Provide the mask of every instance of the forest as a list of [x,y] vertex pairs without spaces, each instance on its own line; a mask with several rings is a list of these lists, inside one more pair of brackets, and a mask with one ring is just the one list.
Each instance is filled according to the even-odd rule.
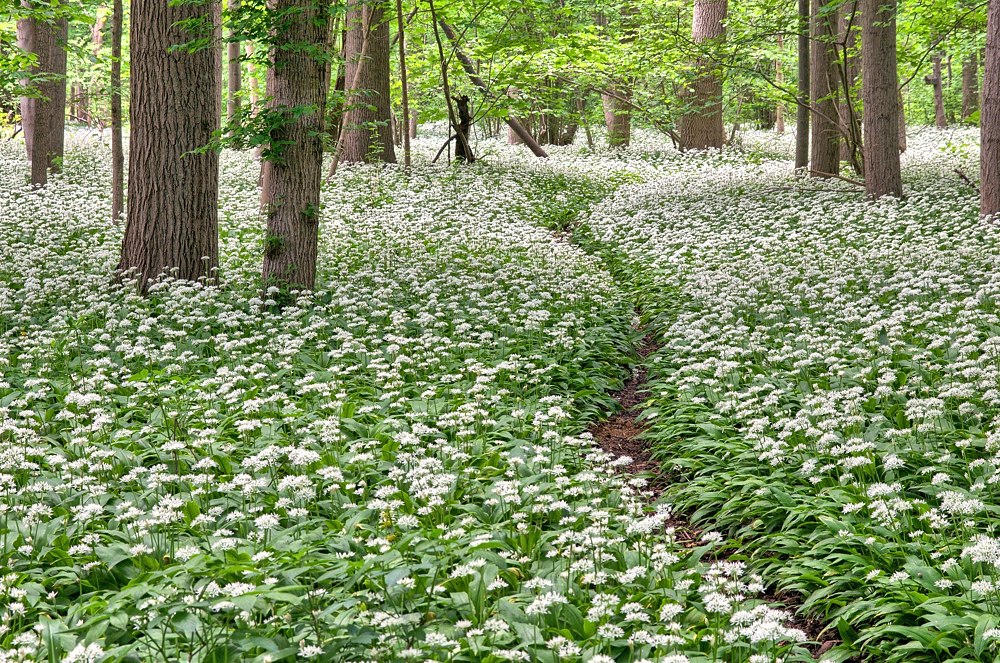
[[0,663],[536,661],[544,663],[961,663],[1000,659],[1000,0],[0,0]]

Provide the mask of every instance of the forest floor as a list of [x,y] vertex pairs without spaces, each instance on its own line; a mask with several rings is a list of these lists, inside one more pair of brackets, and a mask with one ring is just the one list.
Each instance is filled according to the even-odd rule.
[[256,166],[249,154],[223,154],[220,286],[166,282],[145,299],[110,280],[123,230],[109,221],[108,150],[92,143],[71,148],[63,175],[42,192],[22,186],[26,167],[18,144],[0,145],[0,357],[0,532],[5,550],[3,655],[9,660],[396,660],[745,662],[869,659],[875,661],[993,660],[999,634],[998,437],[991,424],[997,407],[1000,239],[976,218],[973,193],[954,172],[976,173],[977,135],[920,130],[904,160],[908,199],[872,204],[845,182],[800,182],[789,174],[790,136],[750,133],[739,150],[680,156],[655,135],[638,132],[635,146],[621,152],[556,147],[547,161],[496,141],[479,142],[480,162],[466,169],[426,165],[444,137],[424,130],[413,171],[347,165],[324,191],[319,290],[283,308],[259,295],[262,226],[257,212]]

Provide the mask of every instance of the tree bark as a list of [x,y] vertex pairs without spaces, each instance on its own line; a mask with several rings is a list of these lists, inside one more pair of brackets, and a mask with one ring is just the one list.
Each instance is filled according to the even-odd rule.
[[902,89],[897,89],[898,121],[898,150],[900,154],[905,153],[907,149],[906,121]]
[[[64,146],[66,104],[66,78],[68,23],[67,19],[56,19],[50,22],[35,18],[27,18],[18,20],[18,40],[23,50],[36,55],[36,62],[29,72],[32,77],[39,76],[44,79],[28,81],[37,90],[37,96],[23,97],[21,101],[22,125],[25,136],[28,157],[31,161],[31,183],[36,186],[44,186],[47,182],[49,172],[58,172],[61,168]],[[23,7],[32,8],[31,2],[23,2]]]
[[[348,162],[380,161],[388,163],[397,163],[391,134],[390,85],[390,48],[389,27],[384,12],[383,4],[374,0],[349,0],[346,21],[347,34],[346,49],[346,81],[357,82],[347,93],[348,101],[342,131],[344,138],[341,160]],[[362,62],[362,53],[367,39],[367,54]]]
[[839,105],[839,120],[842,126],[842,139],[840,143],[840,162],[850,162],[858,174],[863,174],[863,168],[860,157],[862,148],[862,131],[858,106],[855,102],[855,90],[860,68],[859,37],[861,29],[859,25],[859,0],[849,0],[841,7],[839,25],[839,38],[843,52],[840,76],[842,100]]
[[402,121],[401,134],[404,151],[404,167],[409,168],[411,164],[410,128],[409,85],[407,73],[405,37],[405,28],[402,10],[402,0],[396,0],[398,52],[400,73],[401,89]]
[[619,148],[626,147],[630,144],[631,134],[631,107],[628,103],[631,91],[627,88],[614,88],[602,94],[602,102],[608,137],[608,145],[612,148]]
[[1000,210],[1000,2],[989,2],[985,55],[983,60],[984,68],[981,105],[981,162],[980,185],[981,193],[980,212],[984,216],[997,214]]
[[965,121],[971,116],[979,110],[978,77],[978,55],[974,53],[963,62],[962,69],[962,120]]
[[[118,271],[137,275],[143,292],[165,272],[187,280],[214,278],[218,260],[218,198],[219,156],[214,150],[198,151],[208,145],[220,123],[220,73],[216,47],[212,44],[192,52],[175,48],[178,44],[215,37],[217,12],[211,3],[167,3],[160,0],[132,0],[130,39],[130,142],[128,216]],[[198,31],[184,29],[185,25],[199,25]]]
[[[686,104],[690,106],[680,118],[679,126],[681,139],[685,149],[721,148],[726,140],[723,122],[723,88],[721,75],[709,57],[701,56],[695,62],[695,80],[684,96]],[[724,39],[724,24],[728,7],[727,0],[695,0],[692,33],[694,43],[701,45]]]
[[902,197],[901,171],[898,144],[898,85],[896,31],[896,0],[862,0],[862,59],[865,64],[862,92],[865,110],[864,131],[864,163],[866,192],[872,198],[877,199],[887,195]]
[[802,172],[807,168],[809,163],[810,113],[811,84],[810,77],[811,66],[810,51],[810,0],[798,0],[798,42],[797,47],[798,69],[796,123],[796,137],[795,168],[797,172]]
[[121,75],[123,16],[123,0],[114,0],[111,21],[112,58],[111,67],[111,96],[110,101],[111,123],[112,179],[112,219],[114,223],[120,222],[124,206],[124,168]]
[[942,69],[942,55],[939,51],[932,56],[933,70],[932,76],[925,77],[925,82],[933,86],[935,113],[935,124],[937,128],[942,129],[947,127],[947,121],[944,104],[943,92]]
[[254,50],[254,46],[252,42],[248,42],[245,47],[245,51],[248,63],[249,99],[252,110],[256,111],[259,103],[259,89],[256,71],[256,66],[253,60]]
[[265,285],[309,289],[315,286],[319,223],[325,105],[329,74],[325,62],[316,54],[327,51],[330,33],[329,14],[324,5],[311,0],[269,0],[269,9],[282,18],[273,35],[272,64],[267,76],[268,105],[271,110],[284,112],[284,123],[272,130],[270,153],[262,164],[262,202],[267,219],[267,231],[262,273]]
[[[774,129],[777,134],[784,134],[785,130],[784,111],[784,107],[783,102],[779,101],[775,106],[775,124]],[[782,62],[780,58],[775,59],[775,82],[779,87],[783,87],[784,83],[784,74]],[[784,51],[784,42],[783,37],[780,33],[777,37],[777,44],[779,51]]]
[[816,177],[826,177],[839,174],[840,155],[839,151],[840,131],[837,120],[838,114],[838,90],[839,76],[835,40],[837,32],[837,11],[831,5],[837,0],[812,0],[812,10],[811,31],[813,39],[810,69],[812,118],[810,175]]
[[[227,114],[229,124],[234,126],[238,124],[241,111],[241,101],[240,94],[242,87],[241,46],[239,41],[231,41],[227,44],[228,66],[228,81]],[[238,11],[240,4],[240,0],[230,0],[230,12]]]

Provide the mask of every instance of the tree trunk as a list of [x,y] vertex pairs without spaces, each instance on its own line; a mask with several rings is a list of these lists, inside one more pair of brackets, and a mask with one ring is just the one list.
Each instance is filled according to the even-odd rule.
[[798,73],[797,92],[795,168],[797,172],[802,172],[808,167],[809,157],[810,102],[811,92],[810,69],[811,65],[810,54],[810,0],[798,0],[798,26],[797,63]]
[[[453,28],[442,19],[439,24],[454,48],[454,54],[459,60],[472,83],[483,91],[489,99],[493,97],[491,90],[478,75],[472,60],[458,48],[458,37]],[[504,119],[508,126],[533,153],[536,157],[547,158],[547,154],[530,133],[517,118],[509,116]]]
[[254,47],[253,43],[248,42],[245,47],[245,52],[247,57],[247,61],[249,86],[249,99],[252,110],[256,111],[259,103],[259,89],[256,68],[253,59],[254,51]]
[[[68,23],[66,19],[57,19],[52,22],[41,21],[35,17],[18,20],[18,40],[24,50],[36,55],[36,62],[29,72],[31,76],[44,76],[46,80],[29,82],[37,91],[38,96],[21,98],[22,123],[28,155],[31,162],[31,183],[36,186],[45,186],[50,171],[57,172],[61,169],[64,147],[66,104],[66,44],[68,36]],[[24,6],[31,8],[30,4],[25,1]]]
[[979,110],[978,87],[978,57],[976,53],[972,53],[963,63],[962,70],[962,120],[965,121],[971,116]]
[[[329,83],[327,66],[320,55],[328,49],[330,29],[328,11],[311,0],[270,0],[269,8],[282,21],[274,29],[271,66],[267,76],[268,107],[275,111],[283,111],[285,122],[271,131],[271,151],[263,163],[263,187],[262,202],[267,219],[263,275],[265,285],[310,289],[315,286],[321,187],[325,102]],[[298,116],[293,109],[309,106],[313,111]]]
[[983,62],[984,66],[981,106],[981,214],[984,216],[997,214],[1000,210],[1000,2],[989,2],[986,45]]
[[111,121],[112,181],[112,219],[115,224],[120,221],[124,207],[124,164],[122,114],[121,74],[123,18],[123,0],[113,0],[113,8],[111,22],[112,57],[111,68],[111,97],[110,101]]
[[472,118],[469,106],[469,97],[465,95],[453,97],[457,107],[458,121],[456,128],[457,135],[456,150],[456,159],[470,163],[475,161],[475,156],[470,146],[470,136],[472,124]]
[[[721,148],[725,142],[725,134],[723,122],[723,88],[721,75],[709,57],[701,56],[695,63],[695,79],[684,96],[686,104],[690,106],[680,118],[679,126],[682,145],[687,149]],[[704,44],[720,40],[724,37],[724,24],[728,7],[727,0],[695,0],[692,33],[694,44]]]
[[898,115],[898,150],[900,154],[905,153],[907,148],[906,121],[902,89],[897,89]]
[[816,177],[826,177],[839,174],[839,151],[840,129],[838,125],[838,88],[839,76],[835,40],[837,32],[837,11],[832,5],[835,0],[812,0],[812,28],[813,46],[811,50],[811,93],[810,98],[813,111],[811,139],[811,158],[810,175]]
[[937,128],[942,129],[947,127],[947,121],[944,104],[943,93],[942,68],[942,56],[940,52],[936,52],[932,57],[933,67],[933,71],[932,76],[925,77],[925,82],[933,86],[935,113],[935,124]]
[[216,150],[197,151],[208,144],[220,123],[220,74],[216,49],[212,44],[190,53],[175,46],[206,37],[204,28],[196,34],[185,30],[183,25],[211,25],[213,37],[217,12],[211,4],[191,3],[166,3],[161,0],[132,0],[130,39],[130,142],[128,216],[119,270],[136,274],[145,293],[150,282],[167,271],[181,279],[214,278],[218,260],[218,196],[219,158]]
[[860,32],[858,11],[859,7],[858,0],[849,0],[841,7],[839,26],[839,37],[843,51],[843,59],[840,65],[842,74],[837,78],[842,83],[840,92],[843,96],[839,105],[839,120],[841,124],[842,138],[840,142],[840,161],[850,162],[858,174],[863,174],[863,166],[859,158],[862,148],[861,124],[856,103],[856,85],[860,69],[858,40]]
[[418,122],[417,115],[411,111],[409,122],[409,135],[411,139],[416,138],[417,136],[417,132]]
[[866,193],[876,200],[887,195],[902,197],[902,187],[898,139],[898,90],[896,28],[896,0],[862,0],[864,4],[862,18],[862,59],[865,64],[862,92],[865,110],[864,131],[864,162]]
[[405,27],[402,10],[402,0],[396,0],[398,53],[400,74],[401,91],[402,121],[400,131],[404,153],[404,166],[409,168],[411,164],[409,88],[409,84],[407,72]]
[[[238,124],[241,111],[241,103],[240,94],[242,87],[241,54],[240,41],[231,41],[227,44],[228,58],[228,81],[227,114],[229,124],[234,126]],[[230,0],[230,12],[237,11],[240,6],[240,0]]]
[[[344,139],[341,160],[346,162],[380,161],[395,164],[396,158],[391,135],[390,98],[390,47],[389,28],[382,3],[371,0],[349,0],[346,21],[347,32],[346,51],[346,80],[357,85],[347,92],[348,100],[343,126]],[[367,55],[362,63],[362,53],[367,38]]]
[[[779,101],[775,106],[775,123],[774,128],[777,134],[784,134],[785,130],[784,111],[783,102]],[[779,88],[783,87],[784,83],[784,73],[782,63],[780,59],[775,59],[775,81]],[[780,33],[777,37],[777,44],[779,51],[784,51],[784,42],[783,37]]]
[[629,89],[612,89],[602,95],[602,102],[608,136],[608,145],[612,148],[619,148],[626,147],[630,144],[631,132],[631,107],[628,102],[629,96]]

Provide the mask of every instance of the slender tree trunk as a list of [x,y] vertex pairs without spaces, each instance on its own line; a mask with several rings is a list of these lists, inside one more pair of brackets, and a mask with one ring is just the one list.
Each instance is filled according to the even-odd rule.
[[839,76],[835,41],[838,21],[837,12],[831,5],[837,0],[812,0],[812,27],[813,45],[811,51],[811,103],[814,112],[812,120],[810,176],[825,177],[839,174],[839,152],[840,130],[837,120],[838,114],[838,92]]
[[981,106],[981,215],[986,216],[1000,213],[1000,2],[989,2],[986,47],[983,61],[984,67]]
[[[475,66],[471,59],[459,49],[458,37],[453,28],[442,19],[439,25],[453,46],[455,55],[459,60],[472,83],[483,91],[489,98],[493,97],[491,90],[476,72]],[[537,157],[548,158],[547,154],[530,133],[517,118],[509,116],[504,119],[508,126]]]
[[[231,41],[227,44],[228,64],[228,83],[227,112],[228,122],[235,127],[238,123],[241,112],[241,101],[240,94],[242,87],[241,48],[240,41]],[[234,12],[239,10],[241,0],[230,0],[230,11]]]
[[245,47],[245,51],[247,59],[249,94],[249,99],[252,110],[256,111],[259,104],[259,89],[256,68],[253,60],[254,50],[254,46],[252,42],[248,42]]
[[962,70],[962,120],[965,121],[972,115],[979,110],[978,87],[978,57],[976,53],[972,53],[963,63]]
[[401,88],[402,122],[401,132],[404,151],[404,166],[409,168],[411,164],[410,125],[409,93],[406,61],[405,30],[402,8],[402,0],[396,0],[398,47]]
[[898,89],[896,27],[896,0],[862,0],[862,42],[865,70],[862,83],[865,112],[864,131],[864,156],[866,193],[876,199],[888,195],[902,197],[901,167],[898,146]]
[[[696,78],[684,97],[690,108],[681,116],[679,124],[681,140],[686,149],[722,148],[726,140],[723,122],[723,88],[721,75],[711,58],[702,56],[695,62]],[[724,24],[728,7],[727,0],[695,0],[692,33],[694,44],[709,44],[724,38]]]
[[797,94],[795,168],[798,173],[807,169],[809,161],[810,113],[811,86],[810,75],[811,69],[810,46],[810,0],[798,0],[798,24],[797,65],[798,71]]
[[124,164],[122,114],[121,74],[123,18],[123,0],[113,0],[113,8],[111,20],[111,47],[112,51],[111,74],[111,97],[110,101],[111,121],[112,182],[112,220],[116,223],[120,222],[124,206]]
[[933,66],[933,70],[932,76],[926,77],[924,81],[933,86],[935,113],[935,124],[937,128],[942,129],[947,127],[947,121],[944,104],[943,92],[942,69],[942,56],[940,52],[936,52],[932,57]]
[[[272,64],[267,76],[268,106],[275,111],[284,111],[285,123],[271,131],[272,153],[263,163],[263,204],[267,220],[263,274],[264,284],[310,289],[315,286],[320,205],[325,97],[329,84],[327,66],[317,54],[326,50],[330,35],[329,15],[324,6],[312,0],[270,0],[268,8],[281,18],[273,34]],[[292,110],[303,107],[315,109],[305,114],[297,115]]]
[[[130,38],[130,141],[128,215],[119,271],[138,273],[143,291],[165,271],[187,280],[214,278],[218,260],[218,198],[219,156],[214,150],[197,151],[208,144],[220,123],[220,71],[218,65],[218,49],[212,45],[190,52],[175,46],[215,36],[218,13],[211,3],[167,3],[160,0],[132,0]],[[184,29],[184,25],[200,24],[197,34]]]
[[860,7],[857,0],[849,0],[841,7],[839,25],[839,40],[842,45],[843,57],[840,63],[841,71],[838,80],[842,83],[840,92],[842,97],[839,107],[839,118],[842,128],[842,139],[840,143],[840,161],[850,162],[858,174],[863,174],[863,167],[859,158],[862,147],[862,132],[858,106],[855,101],[857,79],[860,72],[859,42],[860,28],[858,11]]
[[[345,115],[343,128],[344,140],[341,160],[348,162],[368,161],[373,157],[377,160],[389,163],[396,163],[390,124],[390,47],[389,28],[382,3],[374,0],[349,0],[346,21],[347,32],[346,53],[346,81],[358,81],[348,92],[349,103]],[[363,63],[361,54],[367,40],[367,55]]]
[[[775,130],[777,134],[784,134],[785,130],[784,109],[783,102],[779,101],[775,107]],[[779,87],[783,87],[784,83],[784,74],[782,60],[779,58],[775,60],[775,82]],[[783,35],[779,34],[777,37],[777,44],[779,51],[783,52],[784,48],[784,44]]]

